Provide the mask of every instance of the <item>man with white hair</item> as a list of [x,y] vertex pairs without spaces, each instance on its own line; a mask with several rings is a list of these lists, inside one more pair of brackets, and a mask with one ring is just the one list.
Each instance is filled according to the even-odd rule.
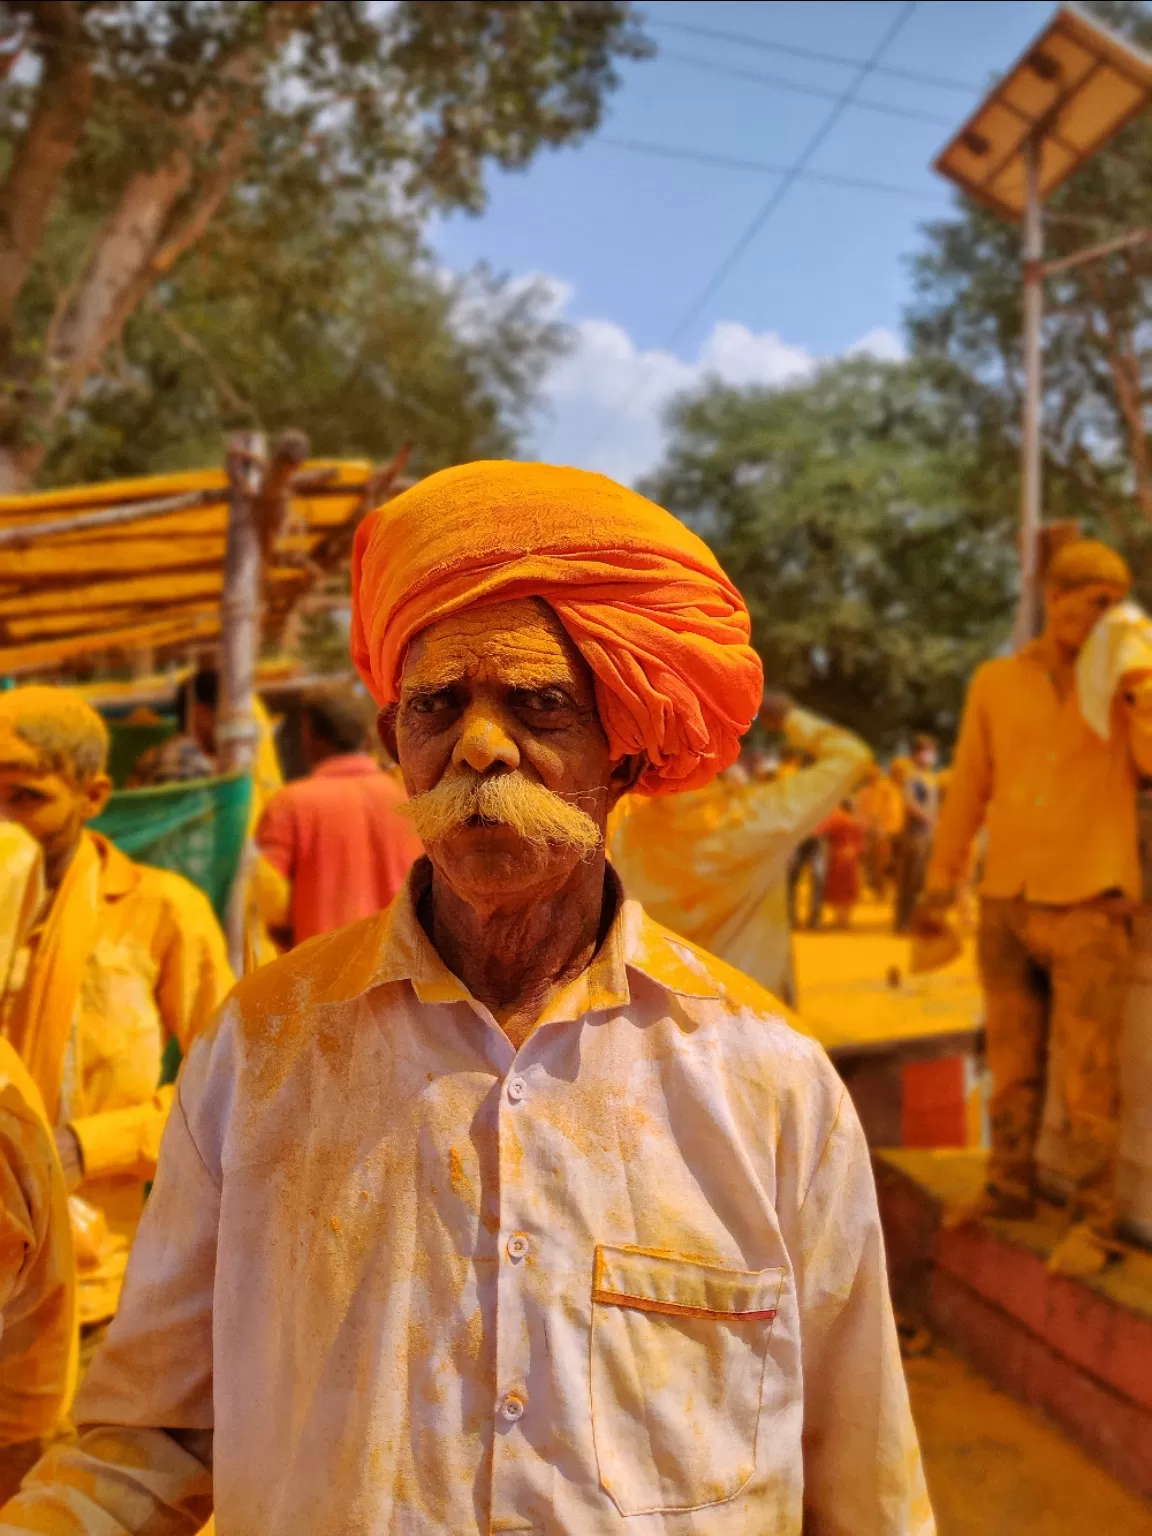
[[745,606],[705,546],[664,511],[603,477],[541,465],[481,463],[441,472],[389,503],[360,527],[353,569],[353,656],[382,708],[381,732],[399,762],[427,853],[387,912],[310,942],[246,979],[186,1063],[122,1308],[79,1402],[80,1446],[54,1451],[0,1516],[0,1531],[193,1533],[214,1505],[221,1536],[501,1532],[821,1536],[926,1536],[934,1530],[897,1347],[868,1152],[846,1092],[817,1044],[792,1030],[757,984],[651,922],[621,888],[603,855],[607,815],[627,788],[655,794],[701,785],[734,760],[763,691]]

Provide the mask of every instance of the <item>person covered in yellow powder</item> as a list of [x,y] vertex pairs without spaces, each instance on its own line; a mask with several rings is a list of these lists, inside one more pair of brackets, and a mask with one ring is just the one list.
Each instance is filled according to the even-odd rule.
[[206,897],[179,875],[137,864],[85,825],[102,810],[109,793],[106,728],[99,715],[79,696],[61,688],[28,686],[0,694],[0,813],[23,826],[42,846],[47,897],[33,928],[13,958],[0,1007],[0,1030],[17,1051],[42,1098],[71,1191],[77,1256],[82,1358],[87,1359],[116,1309],[129,1247],[138,1224],[174,1089],[158,1087],[162,1054],[170,1037],[185,1051],[233,984],[221,932]]
[[[0,1502],[11,1496],[62,1420],[75,1376],[76,1347],[74,1262],[64,1176],[39,1094],[11,1045],[0,1038]],[[27,937],[43,898],[42,856],[38,844],[15,823],[0,821],[0,989],[5,984],[13,958]]]
[[304,944],[246,979],[186,1062],[120,1312],[77,1403],[80,1445],[54,1449],[0,1515],[0,1536],[19,1531],[190,1533],[214,1503],[220,1531],[315,1536],[400,1532],[738,1533],[930,1536],[933,1527],[899,1355],[868,1150],[848,1095],[818,1044],[793,1030],[757,984],[650,920],[605,863],[605,820],[627,788],[656,795],[698,790],[735,759],[763,690],[745,605],[704,544],[662,509],[598,475],[534,464],[489,462],[439,472],[370,514],[357,531],[352,580],[354,660],[383,710],[381,729],[410,793],[407,812],[428,851],[389,910]]
[[1035,1207],[1035,1158],[1050,1042],[1058,1049],[1070,1152],[1082,1172],[1073,1205],[1074,1223],[1049,1262],[1056,1271],[1090,1275],[1105,1266],[1113,1233],[1119,1114],[1118,1044],[1129,971],[1130,912],[1142,889],[1137,847],[1136,776],[1152,773],[1152,725],[1131,711],[1121,679],[1110,700],[1111,730],[1104,739],[1086,722],[1076,687],[1077,658],[1096,627],[1128,594],[1132,578],[1123,558],[1103,544],[1081,539],[1055,553],[1046,577],[1046,622],[1043,634],[1015,655],[984,663],[972,680],[922,899],[912,929],[925,938],[942,931],[969,865],[971,842],[982,825],[988,832],[979,900],[978,961],[984,994],[987,1053],[992,1078],[991,1149],[986,1192],[975,1213],[1025,1219]]
[[866,839],[864,869],[869,889],[878,900],[886,901],[892,885],[896,844],[904,825],[905,816],[903,790],[895,781],[890,771],[874,764],[856,795],[857,811],[864,825]]
[[894,909],[894,931],[900,935],[907,931],[924,885],[932,848],[940,797],[937,776],[938,746],[933,736],[919,733],[914,739],[911,758],[903,762],[899,781],[903,797],[903,826],[896,845],[896,885]]
[[624,814],[610,831],[609,855],[626,888],[656,920],[739,969],[790,1006],[796,1003],[787,889],[789,861],[797,848],[826,820],[871,761],[870,749],[854,734],[800,708],[784,695],[767,694],[759,716],[770,731],[782,730],[790,752],[808,764],[766,782],[727,775],[691,793],[656,797],[627,797]]

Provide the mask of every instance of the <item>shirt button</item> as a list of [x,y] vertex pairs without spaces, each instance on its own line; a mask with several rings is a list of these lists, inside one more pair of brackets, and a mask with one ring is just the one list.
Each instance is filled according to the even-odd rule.
[[508,1099],[512,1102],[517,1103],[523,1100],[527,1091],[527,1085],[524,1079],[518,1075],[509,1079],[507,1086]]
[[501,1401],[499,1411],[501,1416],[505,1421],[513,1423],[519,1420],[524,1414],[526,1405],[522,1397],[514,1392],[508,1392]]
[[506,1250],[510,1259],[516,1263],[521,1260],[528,1254],[529,1244],[527,1237],[522,1233],[515,1233],[509,1237]]

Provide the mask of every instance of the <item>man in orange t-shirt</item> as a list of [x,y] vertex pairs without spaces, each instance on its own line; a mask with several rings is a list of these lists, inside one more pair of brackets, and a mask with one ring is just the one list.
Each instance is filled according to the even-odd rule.
[[940,930],[967,872],[973,838],[983,825],[987,831],[978,940],[989,1064],[993,1078],[990,1167],[980,1212],[1007,1218],[1030,1216],[1034,1202],[1034,1157],[1044,1092],[1049,1037],[1058,1043],[1070,1149],[1083,1172],[1073,1205],[1078,1219],[1050,1262],[1061,1273],[1094,1274],[1107,1262],[1115,1215],[1115,1178],[1119,1125],[1118,1045],[1128,974],[1130,911],[1141,894],[1135,799],[1138,774],[1152,774],[1152,732],[1131,709],[1124,678],[1113,697],[1110,737],[1103,739],[1086,723],[1077,696],[1075,661],[1100,618],[1124,599],[1132,582],[1125,560],[1104,545],[1084,540],[1066,545],[1055,555],[1046,579],[1046,630],[1015,655],[986,662],[972,678],[947,796],[941,809],[923,897],[912,927],[925,938]]
[[406,798],[402,785],[383,771],[366,747],[372,710],[353,690],[329,687],[314,690],[305,697],[302,744],[312,772],[308,778],[287,785],[272,797],[257,828],[257,843],[265,859],[292,883],[290,940],[295,944],[367,917],[389,905],[401,887],[412,863],[422,854],[422,846],[411,825],[397,813]]

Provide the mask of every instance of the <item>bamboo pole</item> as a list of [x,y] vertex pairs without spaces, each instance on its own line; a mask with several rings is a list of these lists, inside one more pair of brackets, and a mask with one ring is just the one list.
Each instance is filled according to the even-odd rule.
[[233,435],[228,452],[229,510],[221,608],[220,695],[217,725],[220,770],[224,773],[248,772],[255,757],[256,729],[252,706],[253,679],[259,640],[261,585],[260,541],[254,507],[267,470],[265,437],[262,433],[244,432]]
[[[288,432],[281,437],[269,462],[263,433],[235,433],[228,452],[229,512],[221,608],[220,695],[216,726],[220,769],[223,773],[252,772],[259,740],[254,711],[254,678],[261,633],[261,609],[264,561],[274,546],[276,532],[282,524],[295,475],[309,451],[308,439],[301,432]],[[254,853],[247,847],[227,914],[227,938],[233,967],[239,975],[246,967],[245,922],[247,867]]]
[[[255,760],[257,727],[253,709],[253,681],[260,629],[261,557],[255,506],[267,468],[265,439],[263,433],[236,433],[230,441],[228,454],[229,508],[221,613],[220,690],[217,718],[218,767],[223,774],[251,772]],[[233,886],[226,919],[226,934],[231,964],[236,975],[244,974],[246,967],[245,919],[250,851],[245,847]]]
[[54,536],[122,525],[201,507],[220,504],[226,497],[226,491],[222,488],[185,493],[174,496],[118,505],[95,512],[82,513],[74,516],[0,527],[0,545],[28,546]]

